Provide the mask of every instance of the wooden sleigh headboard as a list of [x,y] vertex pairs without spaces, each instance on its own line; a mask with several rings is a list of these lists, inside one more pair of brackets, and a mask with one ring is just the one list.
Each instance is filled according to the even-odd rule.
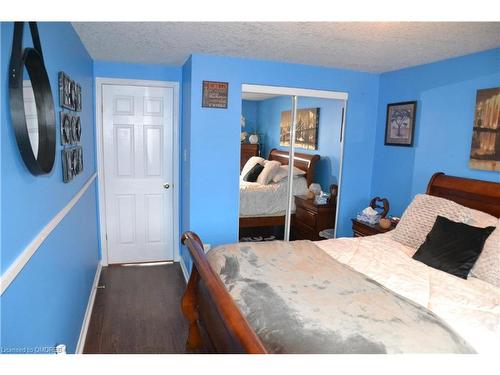
[[[306,178],[308,188],[312,182],[313,182],[316,164],[320,160],[320,156],[316,154],[310,154],[300,153],[294,152],[294,166],[302,170],[306,173],[304,177]],[[279,162],[283,165],[289,165],[290,160],[290,156],[288,151],[283,151],[276,149],[272,149],[269,154],[268,160],[274,160]]]
[[485,212],[496,217],[500,217],[500,183],[445,175],[442,171],[433,175],[428,183],[427,194],[440,197],[451,200],[457,203],[467,207]]

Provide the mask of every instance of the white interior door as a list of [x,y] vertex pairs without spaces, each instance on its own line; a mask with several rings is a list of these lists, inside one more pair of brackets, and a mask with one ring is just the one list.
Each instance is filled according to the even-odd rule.
[[174,88],[116,85],[104,84],[102,88],[102,114],[104,183],[108,256],[108,263],[150,262],[170,260],[174,260],[173,245],[173,208],[173,136]]

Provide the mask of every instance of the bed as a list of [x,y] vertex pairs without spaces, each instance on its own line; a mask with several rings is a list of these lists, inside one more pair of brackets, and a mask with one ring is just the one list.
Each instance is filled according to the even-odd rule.
[[[425,352],[447,352],[452,345],[455,353],[496,352],[500,344],[500,288],[475,278],[464,280],[426,266],[410,257],[411,249],[393,241],[389,233],[369,237],[336,239],[316,242],[314,248],[307,241],[296,241],[298,247],[307,255],[298,260],[302,268],[292,274],[307,287],[315,287],[314,291],[303,296],[310,299],[320,298],[321,305],[329,306],[331,325],[340,324],[345,329],[363,329],[374,335],[386,335],[384,346],[372,341],[364,342],[354,335],[355,340],[341,342],[341,346],[331,346],[331,332],[326,336],[312,327],[302,325],[291,334],[287,322],[286,335],[268,329],[265,336],[255,321],[267,318],[257,310],[249,311],[250,304],[244,305],[235,296],[235,290],[245,293],[240,284],[231,282],[232,272],[226,253],[218,258],[227,262],[219,264],[216,256],[210,262],[203,250],[202,243],[196,233],[186,232],[181,239],[188,248],[193,259],[193,268],[182,302],[182,309],[189,323],[188,348],[196,350],[207,346],[218,353],[296,353],[309,352],[302,346],[295,348],[296,342],[288,342],[284,351],[280,344],[295,336],[315,352],[321,352],[325,346],[335,353],[363,352],[370,353],[395,352],[402,347],[407,348],[402,352],[418,352],[420,347]],[[437,172],[429,181],[427,194],[446,199],[500,218],[500,184],[496,183],[449,176]],[[314,280],[328,270],[308,269],[306,258],[318,258],[319,262],[335,268],[333,284],[340,288],[345,284],[355,284],[358,278],[366,285],[355,293],[345,288],[339,292],[340,297],[324,294],[330,282],[323,274],[323,285]],[[269,262],[264,263],[253,255],[247,259],[249,264],[259,264],[259,271],[264,278],[272,278],[283,269],[285,277],[289,277],[285,264],[293,261],[292,251],[278,256],[270,255]],[[266,292],[265,283],[258,281],[259,293],[251,295],[250,300],[258,301],[271,316],[274,312],[268,306],[279,305],[280,298],[293,299],[299,288],[282,290],[274,303],[262,303]],[[366,313],[356,320],[345,320],[345,313],[361,307]],[[405,306],[404,312],[391,316],[398,306]],[[328,300],[336,298],[338,302],[330,307]],[[274,269],[273,273],[266,272],[265,267]],[[321,315],[321,310],[307,313]],[[265,246],[277,246],[277,242],[268,244]],[[384,302],[377,307],[377,299]],[[371,292],[379,293],[375,299]],[[302,308],[314,305],[313,301]],[[266,257],[265,250],[259,256]],[[385,318],[374,319],[379,315]],[[359,322],[365,319],[370,323]]]
[[[264,227],[284,225],[287,202],[287,180],[282,180],[281,182],[264,185],[240,181],[240,215],[239,224],[240,228]],[[313,182],[316,165],[321,156],[299,153],[294,153],[294,166],[305,172],[305,175],[294,178],[293,189],[294,194],[300,195],[305,193],[309,185]],[[274,160],[279,162],[283,165],[288,165],[290,158],[288,151],[282,151],[275,149],[271,149],[268,160]]]

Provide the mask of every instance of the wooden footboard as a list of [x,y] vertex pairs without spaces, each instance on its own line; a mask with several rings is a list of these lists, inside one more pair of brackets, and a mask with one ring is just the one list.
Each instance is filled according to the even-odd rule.
[[204,344],[202,331],[205,331],[210,341],[208,344],[218,353],[236,353],[263,354],[267,352],[261,341],[251,327],[226,289],[219,277],[212,269],[206,257],[201,239],[195,233],[187,231],[182,236],[182,243],[189,249],[193,262],[190,278],[185,292],[182,299],[182,311],[189,323],[189,332],[187,342],[187,349],[194,351],[201,350]]

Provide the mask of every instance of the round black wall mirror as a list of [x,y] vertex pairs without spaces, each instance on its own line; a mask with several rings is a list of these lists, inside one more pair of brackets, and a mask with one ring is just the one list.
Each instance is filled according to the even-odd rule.
[[50,173],[54,165],[56,133],[55,114],[53,98],[49,80],[44,63],[37,26],[35,22],[29,22],[34,48],[22,48],[24,22],[15,22],[9,73],[9,98],[11,117],[17,144],[22,158],[29,171],[34,175],[40,175]]

